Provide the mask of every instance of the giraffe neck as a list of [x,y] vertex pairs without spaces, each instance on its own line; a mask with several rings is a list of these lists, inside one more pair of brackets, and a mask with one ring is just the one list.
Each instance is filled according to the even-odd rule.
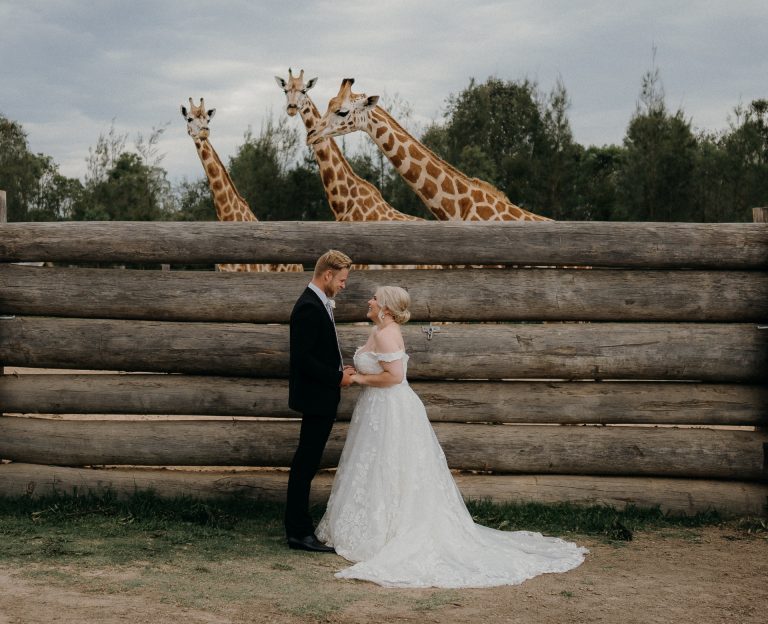
[[257,221],[256,217],[251,211],[245,200],[238,192],[230,176],[213,147],[207,139],[195,139],[194,143],[206,174],[211,192],[213,196],[217,216],[220,221]]
[[[376,187],[356,174],[333,139],[328,139],[312,146],[314,152],[322,182],[332,211],[336,221],[390,220],[415,220],[415,218],[397,211],[385,201]],[[301,117],[308,132],[314,129],[321,116],[310,97],[306,95],[299,108]]]
[[440,220],[549,220],[528,212],[512,204],[502,192],[486,182],[467,176],[444,161],[422,144],[397,123],[394,118],[378,106],[372,110],[364,129],[392,163],[395,168],[435,217]]
[[[258,221],[243,198],[238,192],[228,172],[221,161],[218,155],[207,139],[194,139],[194,143],[204,168],[214,200],[217,216],[220,221]],[[299,264],[217,264],[218,270],[228,272],[261,272],[270,271],[303,272],[303,266]]]
[[[345,220],[353,206],[349,201],[351,193],[351,186],[357,184],[359,179],[346,160],[336,142],[332,139],[328,139],[312,146],[322,182],[332,211],[336,220]],[[308,132],[314,129],[321,117],[318,110],[309,96],[305,95],[304,100],[300,107],[300,114],[303,122]]]

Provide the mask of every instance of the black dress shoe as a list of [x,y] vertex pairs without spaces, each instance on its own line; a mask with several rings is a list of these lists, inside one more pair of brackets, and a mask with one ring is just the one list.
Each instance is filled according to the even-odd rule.
[[287,543],[289,548],[309,551],[314,552],[320,552],[333,553],[335,552],[334,548],[326,545],[319,541],[316,536],[312,534],[301,538],[287,537]]

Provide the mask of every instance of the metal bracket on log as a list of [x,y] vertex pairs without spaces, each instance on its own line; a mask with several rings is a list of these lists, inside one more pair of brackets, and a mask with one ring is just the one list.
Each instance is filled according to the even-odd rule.
[[431,324],[427,327],[422,327],[422,332],[427,335],[427,340],[431,340],[434,334],[440,331],[439,327],[432,326]]

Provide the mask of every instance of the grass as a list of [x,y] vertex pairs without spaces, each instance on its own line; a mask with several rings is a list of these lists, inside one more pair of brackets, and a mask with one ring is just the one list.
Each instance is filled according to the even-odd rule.
[[[0,561],[22,557],[40,560],[61,557],[91,557],[114,563],[122,563],[140,557],[167,560],[191,550],[204,554],[212,561],[239,557],[245,544],[265,555],[283,552],[282,505],[237,498],[208,501],[189,499],[162,499],[149,492],[139,492],[128,498],[120,499],[110,494],[101,495],[0,498]],[[468,502],[468,507],[476,522],[501,530],[531,530],[553,535],[589,535],[617,541],[630,540],[635,531],[675,527],[682,530],[723,523],[722,517],[713,512],[687,516],[668,515],[657,508],[645,509],[630,506],[622,510],[601,506],[584,507],[567,504],[498,504],[483,499]],[[767,521],[759,519],[740,519],[734,527],[747,533],[768,533]],[[285,562],[275,562],[275,569],[288,569]],[[321,516],[323,509],[318,507],[312,511],[317,519]]]
[[604,506],[578,506],[567,503],[550,504],[528,503],[494,503],[487,500],[469,501],[468,507],[475,521],[490,527],[505,530],[531,530],[553,535],[573,534],[588,535],[619,541],[630,541],[635,531],[675,527],[692,528],[722,524],[723,520],[717,512],[705,512],[690,516],[668,514],[657,508],[641,508],[629,506],[622,510]]
[[[0,498],[0,564],[33,582],[100,595],[118,594],[141,595],[162,604],[180,605],[247,619],[249,613],[263,609],[292,621],[321,621],[336,613],[366,602],[377,589],[366,583],[332,583],[332,574],[346,565],[340,557],[295,552],[285,548],[282,523],[283,505],[242,499],[207,501],[188,499],[162,499],[145,491],[124,499],[111,495]],[[667,529],[694,534],[696,528],[724,523],[716,513],[701,514],[691,517],[672,516],[655,509],[593,507],[533,504],[494,504],[488,501],[469,501],[468,508],[478,523],[506,530],[529,530],[576,539],[586,535],[621,545],[636,531]],[[408,608],[414,614],[437,611],[459,601],[454,591],[428,590],[403,594],[375,593],[377,600]],[[744,539],[755,534],[768,535],[768,526],[763,519],[743,519],[730,524]],[[323,507],[312,509],[316,519],[322,515]]]

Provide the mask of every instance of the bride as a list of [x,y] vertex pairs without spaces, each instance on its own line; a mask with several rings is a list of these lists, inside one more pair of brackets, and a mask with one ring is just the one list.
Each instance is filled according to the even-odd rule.
[[355,564],[335,574],[339,578],[360,579],[391,587],[486,587],[519,583],[541,573],[564,572],[580,565],[588,551],[572,543],[528,531],[503,532],[475,524],[454,481],[420,399],[409,386],[406,377],[408,358],[399,326],[409,319],[410,296],[402,287],[384,286],[369,300],[367,317],[375,324],[366,343],[356,351],[354,359],[356,371],[351,380],[363,387],[353,414],[327,507],[317,530],[318,538],[334,547],[337,553]]

